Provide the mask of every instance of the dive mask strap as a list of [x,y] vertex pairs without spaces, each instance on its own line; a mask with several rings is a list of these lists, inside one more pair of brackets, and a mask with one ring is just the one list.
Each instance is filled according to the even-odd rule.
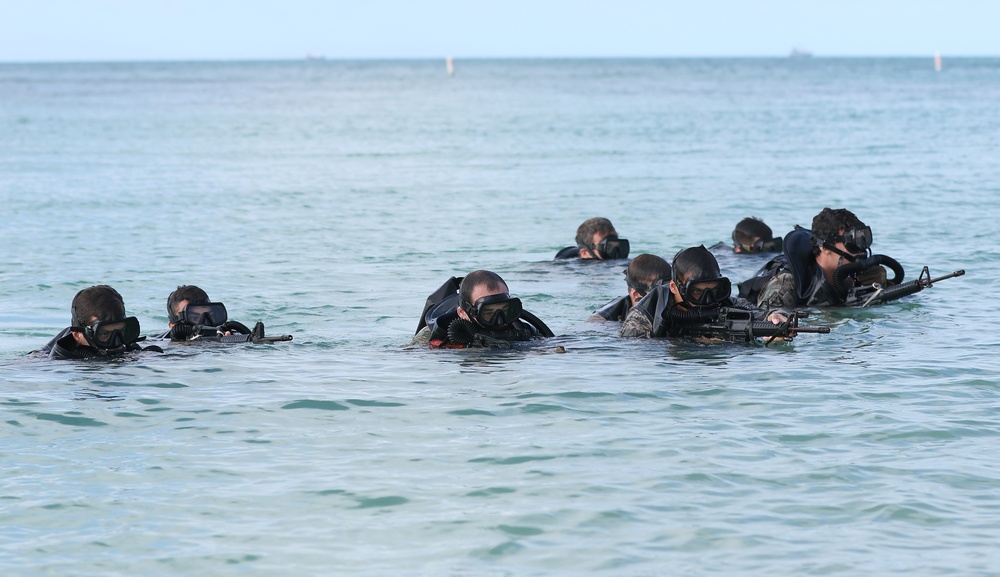
[[627,267],[623,272],[626,278],[626,283],[628,287],[634,290],[642,296],[645,296],[651,290],[653,285],[648,285],[640,282],[632,278],[628,273]]
[[827,241],[822,243],[822,247],[827,249],[845,259],[849,261],[849,262],[853,262],[857,260],[858,256],[849,253],[841,250],[835,247],[834,245]]

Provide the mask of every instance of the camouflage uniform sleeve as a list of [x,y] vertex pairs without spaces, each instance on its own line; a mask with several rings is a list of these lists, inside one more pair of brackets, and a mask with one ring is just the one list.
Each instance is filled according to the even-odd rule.
[[774,275],[768,282],[761,291],[757,300],[757,305],[767,311],[786,310],[794,309],[797,305],[798,299],[793,274],[789,271],[783,271]]
[[418,345],[427,346],[429,343],[431,338],[432,332],[430,328],[425,326],[414,336],[410,344],[411,345]]
[[620,334],[621,337],[635,338],[650,338],[652,335],[652,320],[641,309],[634,307],[627,312]]

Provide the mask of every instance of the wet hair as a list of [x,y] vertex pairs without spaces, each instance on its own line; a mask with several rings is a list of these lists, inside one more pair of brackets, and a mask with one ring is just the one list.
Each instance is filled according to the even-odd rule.
[[756,239],[767,241],[772,240],[773,236],[772,229],[762,220],[756,217],[747,217],[740,221],[736,226],[733,232],[733,240],[739,247],[752,247]]
[[602,217],[595,217],[585,221],[578,227],[576,235],[576,242],[578,247],[588,248],[592,245],[594,236],[598,234],[606,235],[616,233],[614,226],[609,219]]
[[703,244],[699,246],[687,248],[680,251],[674,256],[672,267],[672,280],[679,285],[683,285],[685,281],[696,279],[703,279],[718,278],[722,276],[719,265],[715,257]]
[[125,307],[121,295],[113,288],[107,285],[95,285],[79,291],[74,298],[71,305],[71,326],[81,328],[89,326],[98,321],[117,321],[125,318]]
[[814,217],[812,223],[812,235],[815,253],[819,254],[819,248],[822,244],[839,236],[841,232],[866,226],[855,214],[846,209],[837,209],[825,208]]
[[[650,286],[657,280],[667,280],[671,278],[671,266],[662,258],[658,256],[650,254],[641,254],[633,259],[626,270],[626,277],[635,283],[639,283],[643,285]],[[632,286],[630,282],[628,286]]]
[[167,307],[168,317],[173,323],[177,317],[175,310],[176,305],[185,300],[189,301],[189,304],[202,304],[210,302],[210,298],[204,290],[194,285],[184,285],[176,287],[178,288],[170,294],[167,299]]
[[491,291],[508,292],[509,290],[504,280],[497,274],[491,271],[483,270],[477,270],[466,275],[460,284],[459,293],[461,303],[475,304],[472,300],[472,295],[477,287],[482,286]]

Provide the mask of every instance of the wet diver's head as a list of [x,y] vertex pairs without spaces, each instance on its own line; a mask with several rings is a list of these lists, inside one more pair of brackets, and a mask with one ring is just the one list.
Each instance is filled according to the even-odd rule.
[[579,249],[580,258],[585,260],[592,259],[604,260],[615,259],[624,259],[628,257],[630,248],[628,239],[620,239],[614,227],[609,219],[602,217],[595,217],[585,221],[578,227],[576,235],[576,242]]
[[71,332],[78,345],[91,347],[102,354],[116,354],[124,352],[127,346],[138,341],[140,329],[138,320],[134,317],[126,317],[125,307],[121,295],[113,288],[107,285],[95,285],[79,291],[72,301],[71,308]]
[[630,300],[633,306],[656,285],[669,281],[671,277],[671,267],[665,260],[658,256],[650,254],[641,254],[632,260],[629,265],[624,271]]
[[873,239],[871,228],[863,223],[855,214],[846,209],[837,209],[825,208],[814,217],[812,224],[812,234],[813,252],[820,267],[827,271],[832,271],[846,262],[852,262],[869,254]]
[[175,291],[171,292],[167,299],[168,325],[171,326],[181,320],[181,314],[188,304],[193,303],[205,303],[210,302],[210,298],[204,290],[197,286],[193,285],[184,285],[178,286]]
[[461,318],[471,321],[482,328],[491,330],[505,328],[518,319],[522,311],[521,299],[511,297],[506,282],[493,271],[477,270],[464,277],[459,289],[460,302],[457,313]]
[[731,283],[729,279],[721,275],[721,271],[715,256],[703,245],[682,250],[675,255],[672,266],[672,275],[670,289],[678,306],[684,309],[697,308],[708,308],[718,306],[722,300],[731,296]]
[[228,320],[227,310],[222,302],[211,302],[206,292],[197,286],[191,285],[182,285],[169,295],[167,300],[168,326],[173,329],[177,324],[210,326],[215,327],[225,324]]
[[779,252],[782,248],[782,238],[774,239],[771,228],[759,218],[753,217],[747,217],[740,221],[736,226],[732,234],[735,253],[748,253]]
[[852,255],[863,255],[870,249],[872,242],[872,235],[871,228],[863,223],[855,214],[846,209],[835,209],[826,208],[813,218],[812,226],[813,244],[816,250],[842,244],[842,250]]

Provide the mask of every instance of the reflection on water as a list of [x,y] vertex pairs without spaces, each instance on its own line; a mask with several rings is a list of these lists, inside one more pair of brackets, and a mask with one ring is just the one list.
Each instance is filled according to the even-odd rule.
[[84,388],[75,391],[74,401],[75,400],[119,401],[124,400],[126,396],[115,393],[96,389]]

